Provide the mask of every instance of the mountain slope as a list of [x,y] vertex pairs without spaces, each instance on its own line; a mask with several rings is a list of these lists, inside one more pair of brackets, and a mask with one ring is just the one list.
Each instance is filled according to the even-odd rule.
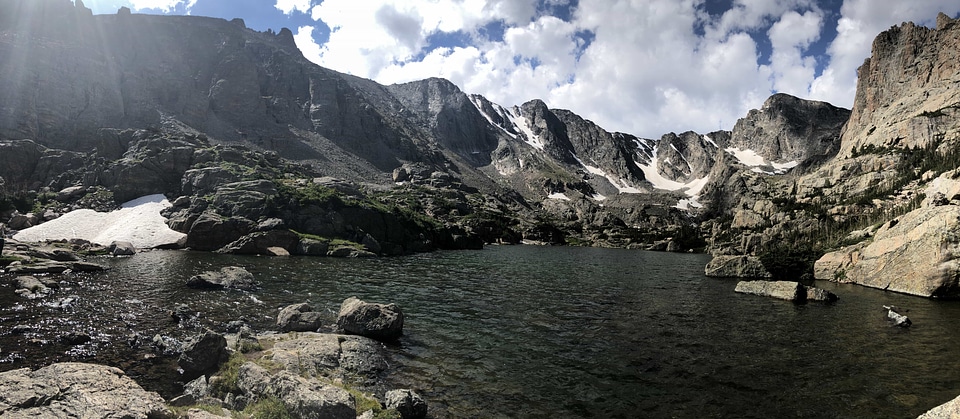
[[[241,20],[135,15],[124,9],[114,15],[92,15],[89,10],[65,0],[0,0],[0,51],[0,138],[30,138],[45,147],[80,153],[79,158],[126,162],[100,176],[7,174],[7,178],[51,188],[69,187],[71,182],[108,188],[120,197],[161,192],[172,195],[192,193],[185,171],[196,161],[180,157],[170,171],[129,167],[143,151],[136,143],[149,140],[152,134],[123,133],[131,129],[165,133],[177,147],[202,147],[203,142],[274,152],[317,176],[332,176],[381,190],[410,185],[482,193],[516,211],[511,217],[538,242],[547,230],[557,228],[563,241],[610,246],[657,246],[694,226],[696,214],[724,212],[741,202],[747,188],[728,184],[744,170],[778,178],[797,164],[806,171],[834,153],[844,110],[779,94],[739,122],[732,132],[666,134],[658,139],[644,139],[625,133],[609,132],[569,110],[551,109],[540,99],[515,106],[502,106],[477,95],[468,95],[447,80],[430,79],[389,86],[316,66],[299,53],[289,30],[261,33],[246,28]],[[144,180],[122,183],[119,178],[135,173]]]

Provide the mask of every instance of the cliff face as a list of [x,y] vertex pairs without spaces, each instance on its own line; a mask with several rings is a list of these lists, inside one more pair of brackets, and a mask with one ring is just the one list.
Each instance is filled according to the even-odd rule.
[[850,120],[843,132],[841,156],[849,156],[867,146],[922,147],[955,135],[957,131],[956,123],[960,106],[960,92],[955,88],[960,76],[960,27],[955,20],[941,13],[937,19],[937,27],[932,29],[909,23],[894,27],[878,35],[873,42],[871,57],[866,59],[858,71],[858,86]]

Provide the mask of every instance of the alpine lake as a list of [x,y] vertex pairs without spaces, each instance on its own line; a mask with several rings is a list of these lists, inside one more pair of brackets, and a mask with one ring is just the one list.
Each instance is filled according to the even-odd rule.
[[[40,366],[59,361],[96,362],[120,367],[146,388],[171,398],[180,389],[174,360],[153,354],[146,343],[156,334],[183,337],[207,327],[219,330],[229,321],[243,319],[259,332],[272,330],[279,307],[307,301],[334,321],[341,302],[352,295],[367,301],[399,304],[406,316],[403,338],[385,347],[391,361],[388,381],[392,386],[415,389],[427,399],[433,418],[761,418],[784,417],[837,418],[911,418],[960,394],[960,302],[930,300],[855,286],[819,282],[815,285],[840,295],[839,302],[799,304],[733,292],[737,280],[708,278],[702,273],[709,255],[570,247],[490,246],[480,251],[444,251],[400,257],[363,259],[243,257],[184,251],[147,251],[131,257],[94,259],[112,268],[104,274],[65,277],[55,294],[33,300],[16,295],[9,279],[0,285],[0,370]],[[195,290],[184,286],[190,276],[226,266],[242,266],[254,274],[262,286],[255,292]],[[891,327],[881,306],[897,305],[914,321],[911,328]],[[169,313],[179,304],[189,307],[190,321],[173,322]],[[90,335],[89,343],[66,344],[62,336],[72,333]]]

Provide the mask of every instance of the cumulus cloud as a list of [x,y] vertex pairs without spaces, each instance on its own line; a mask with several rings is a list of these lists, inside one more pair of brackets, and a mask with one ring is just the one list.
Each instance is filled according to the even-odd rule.
[[289,15],[296,11],[302,13],[308,13],[311,9],[311,0],[276,0],[275,8],[283,12],[284,14]]
[[[731,7],[720,15],[706,13],[703,0],[580,0],[567,21],[551,15],[551,9],[569,4],[568,0],[365,0],[326,0],[310,8],[310,16],[331,28],[329,40],[320,45],[313,39],[313,26],[300,27],[295,39],[306,57],[321,65],[388,84],[433,77],[448,78],[469,93],[478,93],[506,106],[542,98],[552,107],[570,109],[606,128],[653,138],[671,131],[728,129],[750,109],[759,107],[771,93],[779,92],[828,101],[841,106],[851,106],[855,87],[855,70],[869,54],[870,43],[877,33],[905,19],[929,24],[940,9],[955,15],[960,7],[949,0],[902,1],[898,0],[845,0],[836,24],[837,36],[828,47],[826,56],[813,56],[808,49],[819,40],[830,14],[814,0],[734,0]],[[431,47],[431,38],[455,34],[468,40],[468,45]],[[309,0],[277,0],[277,9],[303,11]],[[482,28],[491,24],[503,27],[502,36],[489,37]]]
[[151,9],[158,10],[165,13],[168,13],[177,8],[178,6],[182,5],[187,12],[196,4],[197,0],[130,0],[129,2],[133,10],[144,10]]

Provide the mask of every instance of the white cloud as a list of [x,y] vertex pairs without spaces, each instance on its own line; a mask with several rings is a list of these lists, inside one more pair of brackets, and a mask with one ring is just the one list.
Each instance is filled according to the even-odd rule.
[[311,0],[276,0],[275,8],[283,12],[284,14],[289,15],[296,11],[303,13],[308,13],[311,8]]
[[314,26],[300,26],[294,37],[295,42],[303,55],[309,60],[313,62],[321,62],[321,46],[317,44],[313,36]]
[[195,5],[198,0],[128,0],[133,10],[140,10],[153,9],[168,13],[175,9],[177,6],[184,5],[184,9],[188,12]]
[[821,12],[810,10],[801,15],[794,11],[789,11],[783,14],[779,20],[771,26],[767,33],[772,46],[770,66],[773,90],[802,97],[808,96],[809,89],[816,73],[816,58],[811,56],[803,56],[806,49],[819,38],[822,27],[823,20]]

